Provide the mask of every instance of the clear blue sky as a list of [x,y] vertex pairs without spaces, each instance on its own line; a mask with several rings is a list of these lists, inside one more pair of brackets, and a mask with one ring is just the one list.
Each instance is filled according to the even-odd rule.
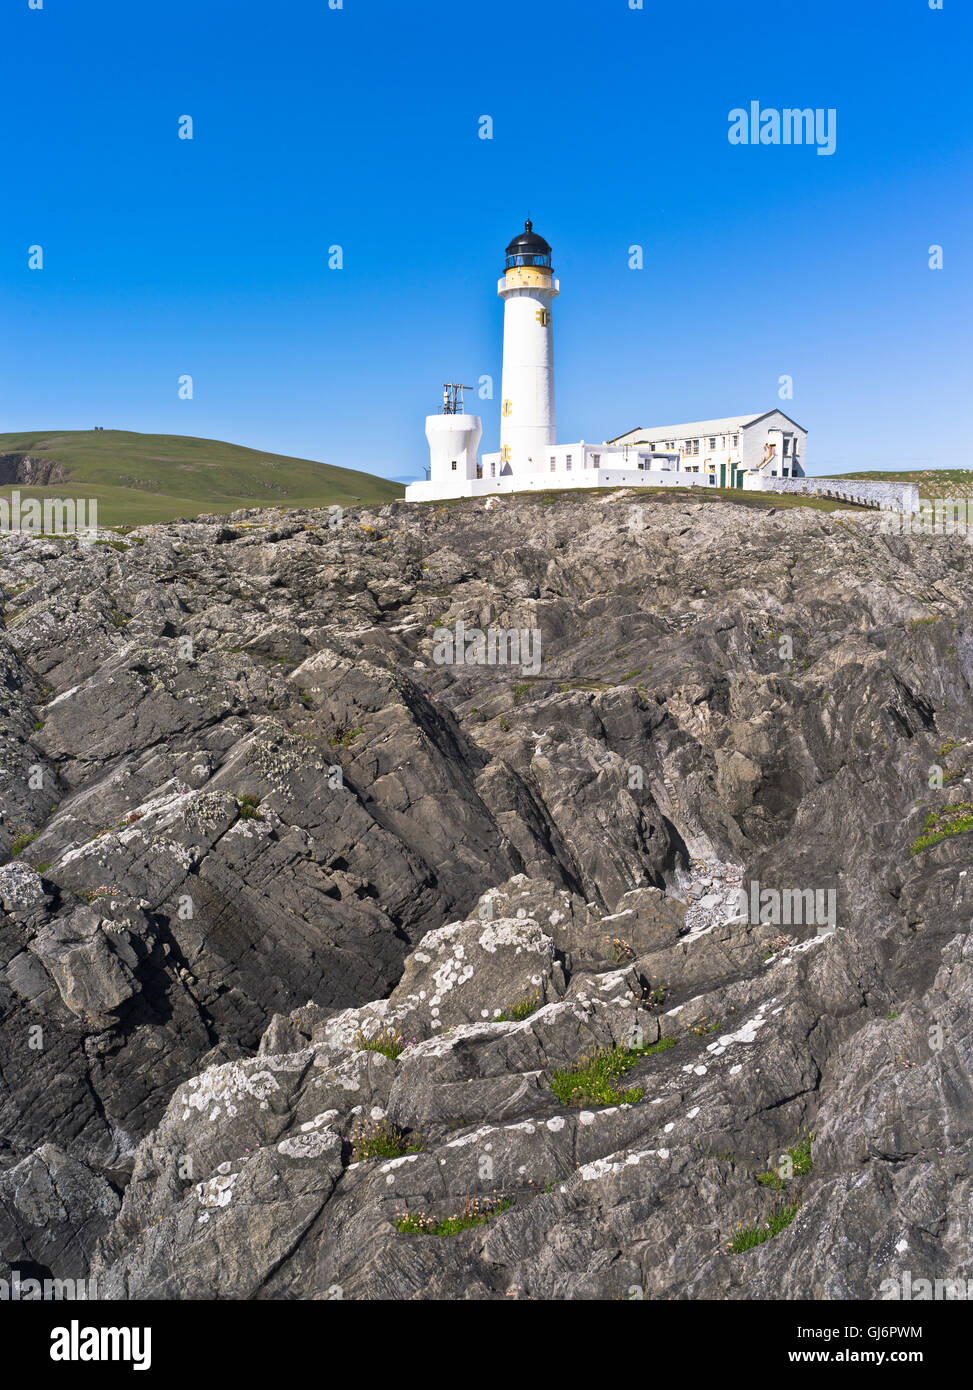
[[[3,215],[0,219],[0,430],[108,427],[214,437],[394,476],[417,476],[426,457],[423,416],[438,407],[442,381],[496,377],[496,399],[479,403],[486,449],[497,447],[502,304],[495,294],[505,246],[529,212],[551,244],[562,290],[555,315],[559,438],[603,439],[638,426],[780,407],[807,428],[810,472],[868,467],[973,466],[971,236],[973,19],[966,0],[860,0],[647,0],[641,12],[624,0],[348,0],[336,11],[324,0],[50,0],[5,0],[0,28],[4,60]],[[764,107],[836,108],[838,149],[730,145],[728,112],[755,99]],[[27,269],[27,247],[44,246],[44,270]],[[193,375],[195,400],[178,400],[177,378]],[[644,270],[628,268],[629,245],[644,245]],[[793,401],[777,400],[780,375],[794,377]],[[195,139],[177,139],[178,118],[192,115]],[[944,246],[944,269],[928,269],[930,244]],[[343,246],[344,269],[328,270],[329,245]],[[477,138],[482,114],[493,116],[495,139]]]

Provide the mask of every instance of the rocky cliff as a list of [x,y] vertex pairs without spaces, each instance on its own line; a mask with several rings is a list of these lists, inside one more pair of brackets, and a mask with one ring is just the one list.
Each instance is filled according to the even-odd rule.
[[17,484],[28,486],[48,486],[65,481],[66,469],[59,463],[43,457],[33,456],[28,453],[0,453],[0,485]]
[[[344,512],[253,512],[139,530],[81,547],[73,538],[0,537],[0,1265],[96,1281],[107,1298],[868,1298],[902,1274],[948,1278],[971,1274],[971,1128],[973,641],[969,604],[972,549],[959,537],[884,535],[876,515],[613,495]],[[531,633],[532,661],[443,664],[440,628]]]

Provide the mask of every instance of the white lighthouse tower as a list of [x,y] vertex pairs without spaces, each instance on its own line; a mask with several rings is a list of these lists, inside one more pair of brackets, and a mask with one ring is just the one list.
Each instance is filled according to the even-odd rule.
[[512,240],[506,249],[505,273],[498,285],[498,293],[504,300],[500,475],[541,472],[549,447],[556,443],[553,352],[553,300],[559,293],[559,282],[553,277],[550,245],[533,231],[531,220],[526,220],[525,231]]

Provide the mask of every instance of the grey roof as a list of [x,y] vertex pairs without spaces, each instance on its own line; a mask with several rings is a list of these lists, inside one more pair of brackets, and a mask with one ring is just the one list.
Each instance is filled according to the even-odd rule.
[[[742,415],[656,427],[640,428],[616,437],[608,442],[615,443],[626,440],[633,443],[638,442],[631,436],[637,436],[643,441],[719,435],[738,431],[778,411],[774,410]],[[789,417],[783,416],[799,429],[804,429]]]

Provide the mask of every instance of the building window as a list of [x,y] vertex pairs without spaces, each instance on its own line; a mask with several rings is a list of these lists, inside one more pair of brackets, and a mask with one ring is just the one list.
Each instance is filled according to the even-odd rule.
[[566,471],[571,471],[572,467],[572,455],[568,454],[565,460],[566,467]]
[[735,433],[732,437],[732,447],[737,448],[739,444],[739,435]]
[[716,438],[711,436],[708,440],[708,447],[711,451],[715,451],[716,447]]
[[550,456],[550,471],[552,472],[556,471],[556,456]]
[[594,454],[591,456],[592,460],[592,466],[596,469],[600,467],[600,454]]
[[495,478],[496,474],[496,466],[495,462],[491,462],[490,469],[490,476]]
[[451,470],[456,472],[457,468],[457,463],[455,460],[451,462]]
[[783,443],[783,456],[787,458],[790,454],[790,449],[791,441],[789,437],[785,437]]

